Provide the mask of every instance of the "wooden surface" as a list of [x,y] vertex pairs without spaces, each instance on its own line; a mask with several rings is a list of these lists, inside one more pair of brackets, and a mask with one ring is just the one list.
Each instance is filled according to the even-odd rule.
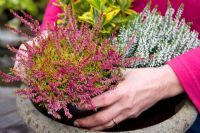
[[32,131],[25,125],[23,121],[19,115],[18,111],[17,111],[15,95],[14,92],[15,88],[12,88],[0,87],[0,133],[32,133]]

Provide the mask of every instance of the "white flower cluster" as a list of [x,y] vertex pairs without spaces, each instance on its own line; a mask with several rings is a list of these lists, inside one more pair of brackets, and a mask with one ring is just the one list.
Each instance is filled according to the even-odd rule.
[[[129,22],[128,26],[123,26],[120,30],[118,36],[113,39],[113,44],[119,46],[119,51],[124,52],[124,57],[126,58],[133,57],[137,57],[143,60],[138,60],[132,63],[130,67],[155,67],[163,65],[167,61],[187,51],[200,45],[200,41],[198,38],[198,33],[194,31],[191,31],[190,25],[186,23],[184,19],[181,19],[182,14],[183,10],[183,6],[181,6],[178,11],[173,18],[174,12],[174,8],[169,7],[164,17],[158,13],[156,9],[150,11],[149,7],[146,7],[143,12],[141,12],[133,21]],[[126,49],[126,51],[122,50]]]

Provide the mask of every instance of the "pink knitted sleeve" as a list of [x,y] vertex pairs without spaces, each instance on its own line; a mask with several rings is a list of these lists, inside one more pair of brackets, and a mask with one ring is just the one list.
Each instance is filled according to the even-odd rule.
[[197,48],[192,50],[180,56],[173,59],[166,64],[169,64],[176,74],[183,87],[193,103],[195,105],[199,112],[200,112],[200,47]]
[[[200,113],[200,47],[199,47],[188,52],[175,58],[168,62],[167,62],[171,67],[177,76],[183,87],[185,91],[191,100],[198,110]],[[173,0],[175,1],[170,1],[173,8],[177,11],[177,10],[182,2],[185,6],[183,14],[182,14],[184,19],[185,18],[187,22],[192,22],[192,29],[195,30],[200,33],[200,15],[199,17],[200,9],[200,2],[199,2],[195,0]],[[153,8],[156,4],[158,6],[158,10],[163,14],[165,14],[167,7],[167,0],[152,0],[152,6]],[[133,9],[139,12],[142,11],[145,6],[144,2],[148,3],[148,0],[135,0],[135,3],[133,3]],[[200,34],[199,37],[200,39]]]
[[58,18],[58,14],[63,12],[62,11],[59,7],[58,7],[52,4],[55,2],[57,2],[57,0],[50,0],[46,9],[43,20],[41,27],[41,31],[44,31],[47,27],[47,25],[54,27],[55,23]]

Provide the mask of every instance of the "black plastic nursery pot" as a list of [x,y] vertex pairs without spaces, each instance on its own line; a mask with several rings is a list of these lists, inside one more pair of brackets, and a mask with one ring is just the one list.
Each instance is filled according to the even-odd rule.
[[[180,95],[175,97],[161,101],[148,110],[141,114],[138,118],[125,120],[114,127],[103,132],[125,132],[136,133],[145,132],[152,133],[156,132],[179,133],[185,132],[193,123],[197,115],[197,111],[193,106],[187,99],[185,95]],[[72,119],[68,119],[64,116],[64,112],[62,110],[58,113],[63,117],[59,120],[54,118],[47,113],[46,109],[40,108],[37,104],[33,104],[29,99],[25,100],[17,96],[17,104],[20,113],[23,118],[28,126],[32,128],[36,132],[46,133],[57,131],[55,132],[60,133],[89,132],[88,130],[79,128],[73,126],[73,121],[78,118],[84,117],[90,115],[96,112],[89,111],[83,112],[78,110],[74,107],[70,105],[70,113],[72,113],[73,117]]]

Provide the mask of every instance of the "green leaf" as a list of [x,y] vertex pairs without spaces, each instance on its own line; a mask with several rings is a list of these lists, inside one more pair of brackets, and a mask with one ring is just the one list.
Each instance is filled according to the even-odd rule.
[[90,6],[88,2],[81,0],[77,0],[74,5],[75,10],[77,14],[78,15],[82,15],[84,13],[89,11],[90,10]]
[[69,4],[70,0],[58,0],[58,2],[65,4]]
[[124,12],[125,13],[129,15],[137,15],[137,12],[133,10],[129,9],[125,9]]
[[100,14],[103,8],[104,5],[105,7],[105,5],[107,1],[108,0],[87,0],[87,2],[88,2],[92,5],[93,9],[94,7]]
[[109,7],[105,10],[104,14],[105,13],[104,15],[105,19],[104,18],[103,26],[110,22],[120,11],[120,7],[118,6],[112,6],[114,7]]
[[110,5],[114,5],[115,3],[115,1],[113,0],[109,0],[106,2]]
[[122,11],[128,8],[130,8],[133,1],[134,0],[117,0],[117,1],[120,6]]
[[32,0],[20,0],[20,7],[25,10],[26,10],[32,15],[36,15],[38,13],[37,6]]
[[124,24],[128,21],[127,17],[117,16],[119,17],[115,17],[112,22],[119,25],[120,24]]
[[124,10],[127,4],[127,0],[117,0],[117,1],[119,4],[122,10]]
[[93,17],[93,9],[92,6],[89,12],[85,12],[83,15],[78,17],[81,21],[89,22],[87,23],[94,25],[95,23]]

